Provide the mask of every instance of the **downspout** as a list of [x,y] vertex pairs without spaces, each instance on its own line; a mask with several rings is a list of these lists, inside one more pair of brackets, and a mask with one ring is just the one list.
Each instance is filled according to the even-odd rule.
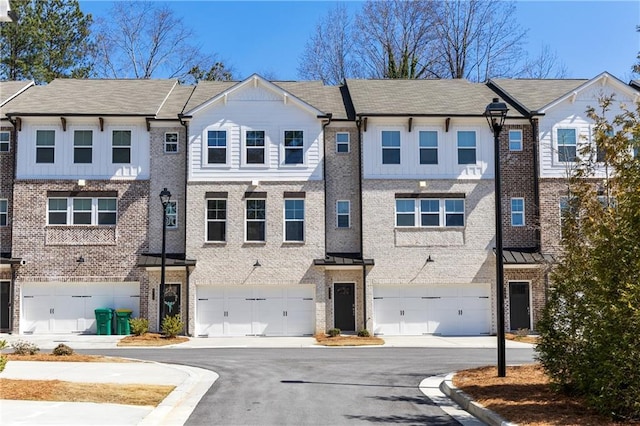
[[538,121],[531,116],[529,118],[532,129],[533,137],[533,159],[534,163],[533,172],[534,196],[535,209],[534,211],[536,219],[538,222],[538,227],[536,228],[535,235],[536,251],[541,252],[541,233],[540,226],[541,226],[540,211],[539,176],[539,169],[538,146],[539,140],[538,125]]
[[327,253],[327,226],[328,222],[327,211],[327,177],[326,172],[327,150],[326,127],[331,124],[332,118],[332,113],[328,113],[327,116],[328,120],[322,124],[323,136],[324,153],[323,166],[323,179],[324,183],[323,188],[324,193],[325,213],[325,221],[324,244],[324,248],[325,256]]
[[358,134],[359,149],[358,154],[358,181],[359,207],[360,243],[360,253],[363,261],[362,268],[363,298],[363,328],[367,330],[367,313],[366,270],[366,265],[364,259],[363,230],[363,193],[362,189],[363,185],[362,160],[363,153],[361,125],[362,123],[361,119],[357,119],[356,123]]
[[[186,222],[188,209],[186,208],[187,204],[187,192],[188,170],[188,163],[189,153],[188,146],[189,126],[187,121],[183,120],[182,114],[178,114],[178,118],[181,124],[185,129],[185,162],[184,166],[185,176],[183,180],[184,184],[184,192],[185,218],[184,222],[185,226],[184,240],[185,254],[185,262],[186,260]],[[189,328],[190,320],[190,311],[189,307],[190,305],[190,273],[189,266],[185,264],[186,280],[186,294],[187,298],[186,321],[186,329],[185,331],[187,336],[191,336]]]

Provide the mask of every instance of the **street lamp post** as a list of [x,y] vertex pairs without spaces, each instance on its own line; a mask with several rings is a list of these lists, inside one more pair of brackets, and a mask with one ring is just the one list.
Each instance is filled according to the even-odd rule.
[[501,190],[500,163],[500,151],[499,136],[505,121],[508,109],[506,104],[502,102],[497,98],[493,98],[492,104],[487,105],[484,115],[494,136],[494,163],[495,171],[494,175],[495,189],[495,222],[496,270],[497,324],[498,377],[506,377],[505,324],[504,295],[504,273],[503,254]]
[[[160,193],[160,198],[163,209],[162,224],[162,238],[161,261],[160,296],[160,300],[162,301],[162,292],[164,291],[165,283],[166,259],[166,233],[167,211],[167,207],[170,201],[171,197],[171,193],[165,187]],[[162,319],[162,309],[160,309],[160,322]],[[163,305],[161,302],[160,304],[161,308]]]

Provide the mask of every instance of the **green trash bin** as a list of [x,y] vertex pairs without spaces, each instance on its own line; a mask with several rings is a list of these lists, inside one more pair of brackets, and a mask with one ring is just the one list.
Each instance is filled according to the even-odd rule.
[[95,309],[95,313],[97,328],[97,335],[111,335],[112,325],[113,310],[109,308],[99,308]]
[[132,311],[127,309],[119,309],[115,311],[116,325],[116,335],[127,335],[131,334],[129,321],[132,315]]

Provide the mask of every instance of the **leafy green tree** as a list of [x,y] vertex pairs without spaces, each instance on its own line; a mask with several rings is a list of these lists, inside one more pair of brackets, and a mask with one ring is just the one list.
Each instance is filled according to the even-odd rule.
[[9,80],[32,79],[37,83],[44,83],[60,77],[88,77],[92,66],[88,59],[93,46],[90,40],[91,15],[82,14],[77,0],[11,0],[11,8],[18,16],[17,21],[0,24],[0,78]]
[[[636,73],[640,74],[640,52],[638,52],[637,58],[637,62],[632,68],[633,72]],[[639,33],[640,31],[640,26],[637,26],[636,29]]]
[[[640,282],[640,119],[640,103],[634,109],[623,109],[623,113],[608,119],[614,98],[602,98],[598,110],[592,108],[587,113],[594,123],[593,133],[596,145],[585,145],[581,150],[580,163],[569,180],[569,206],[563,218],[562,237],[563,253],[559,264],[552,274],[553,286],[541,320],[538,324],[541,340],[537,348],[537,357],[555,384],[564,391],[583,396],[597,410],[622,420],[640,419]],[[607,179],[594,179],[596,169],[605,167]]]

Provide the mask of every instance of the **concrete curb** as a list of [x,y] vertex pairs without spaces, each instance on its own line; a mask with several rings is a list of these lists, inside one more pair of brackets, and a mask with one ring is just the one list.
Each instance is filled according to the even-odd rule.
[[452,380],[454,373],[449,373],[440,384],[440,390],[459,405],[466,411],[472,414],[486,424],[492,426],[517,426],[517,424],[506,420],[496,413],[484,407],[477,402],[473,401],[471,397],[453,385]]

